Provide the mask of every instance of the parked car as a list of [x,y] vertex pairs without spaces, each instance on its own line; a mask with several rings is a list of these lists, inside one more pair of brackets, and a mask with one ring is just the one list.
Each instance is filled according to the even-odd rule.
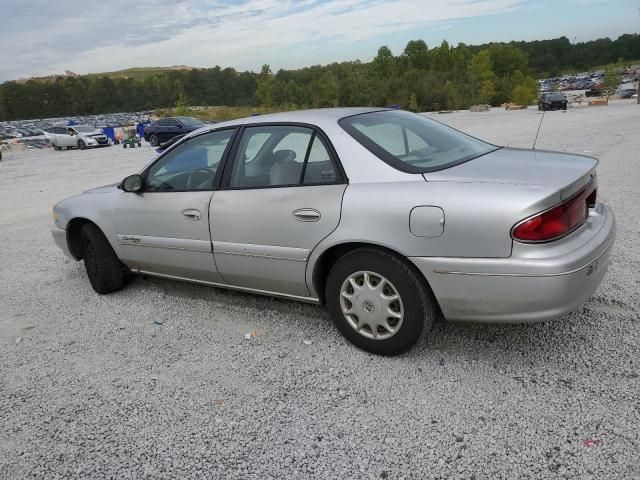
[[189,117],[167,117],[154,121],[144,129],[144,137],[146,141],[150,142],[152,146],[156,147],[178,135],[182,135],[193,131],[203,127],[205,124],[201,121],[197,119]]
[[367,108],[344,108],[281,113],[224,122],[192,132],[154,159],[147,167],[116,184],[100,187],[62,201],[53,207],[53,237],[60,248],[75,260],[83,259],[91,286],[101,295],[123,288],[132,272],[327,305],[337,328],[357,347],[379,354],[397,354],[411,348],[429,328],[440,311],[446,319],[482,322],[524,322],[553,320],[578,307],[597,289],[605,274],[615,234],[614,213],[597,199],[596,159],[579,155],[497,147],[417,114],[395,110]]
[[162,152],[183,138],[186,134],[182,134],[176,136],[169,140],[165,142],[160,144],[156,149],[157,154]]
[[45,130],[45,136],[49,141],[55,150],[74,148],[82,149],[96,147],[104,147],[109,146],[108,138],[101,130],[90,126],[80,125],[67,126],[60,124]]
[[621,98],[632,98],[636,93],[636,88],[635,84],[631,83],[626,83],[628,84],[623,84],[619,86],[615,93]]
[[568,101],[566,97],[562,93],[558,92],[552,92],[548,93],[543,93],[540,97],[538,104],[538,109],[543,111],[550,110],[560,109],[565,110],[567,109]]

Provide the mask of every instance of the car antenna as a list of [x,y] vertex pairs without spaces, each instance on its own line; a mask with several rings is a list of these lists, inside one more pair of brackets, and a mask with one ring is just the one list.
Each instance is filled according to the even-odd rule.
[[533,147],[532,149],[535,150],[538,137],[543,121],[545,116],[546,110],[543,110],[542,116],[538,127],[536,135],[534,140]]

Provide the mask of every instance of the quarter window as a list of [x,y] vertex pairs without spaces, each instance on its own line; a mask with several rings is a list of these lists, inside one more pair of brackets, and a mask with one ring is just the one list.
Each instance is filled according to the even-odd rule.
[[176,146],[150,168],[147,176],[146,191],[174,191],[197,190],[213,190],[214,182],[221,161],[224,157],[226,150],[235,130],[223,130],[194,137]]
[[292,186],[304,184],[336,183],[336,171],[327,149],[322,140],[310,128],[294,126],[258,126],[246,128],[238,148],[231,175],[230,188],[262,188],[278,186]]

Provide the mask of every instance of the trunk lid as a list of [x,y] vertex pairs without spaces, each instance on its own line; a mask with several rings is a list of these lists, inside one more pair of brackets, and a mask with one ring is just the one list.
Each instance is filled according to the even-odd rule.
[[550,151],[507,148],[501,148],[490,153],[467,162],[441,171],[422,174],[427,182],[486,183],[528,186],[540,190],[541,198],[548,200],[549,206],[569,198],[590,182],[594,177],[598,160],[591,157]]

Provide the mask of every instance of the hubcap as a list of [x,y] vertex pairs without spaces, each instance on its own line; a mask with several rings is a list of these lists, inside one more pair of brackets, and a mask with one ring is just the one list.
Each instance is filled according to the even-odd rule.
[[343,282],[340,292],[340,301],[343,314],[349,325],[360,334],[369,339],[382,340],[390,338],[400,330],[404,316],[404,310],[402,301],[396,289],[391,282],[381,275],[373,272],[365,271],[359,271],[351,275]]

